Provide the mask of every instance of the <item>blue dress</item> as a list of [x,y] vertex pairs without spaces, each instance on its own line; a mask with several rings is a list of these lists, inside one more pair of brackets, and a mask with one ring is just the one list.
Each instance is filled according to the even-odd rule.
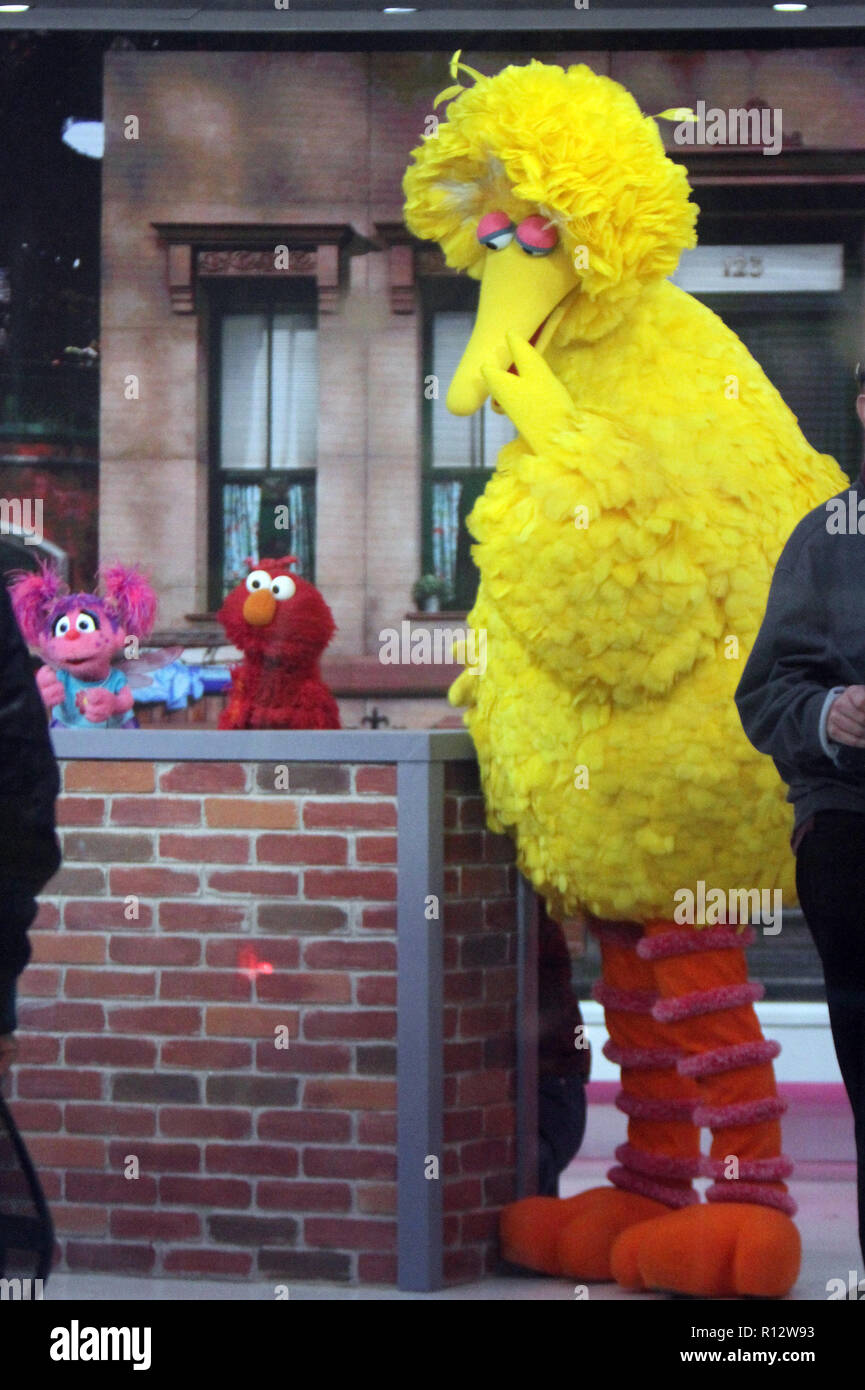
[[107,720],[92,722],[76,707],[76,696],[81,691],[90,692],[99,687],[105,688],[117,695],[128,685],[127,677],[117,668],[111,670],[104,681],[82,681],[71,673],[62,669],[56,670],[56,675],[66,691],[63,702],[52,707],[51,727],[102,729],[113,728],[139,728],[132,709],[110,716]]

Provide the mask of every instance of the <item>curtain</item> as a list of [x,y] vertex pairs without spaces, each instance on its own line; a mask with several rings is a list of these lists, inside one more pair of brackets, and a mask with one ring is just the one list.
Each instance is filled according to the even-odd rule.
[[267,320],[265,314],[226,314],[222,320],[221,441],[221,467],[231,469],[246,468],[259,469],[267,466]]
[[292,484],[288,490],[289,527],[288,544],[285,553],[295,554],[298,560],[297,571],[309,579],[313,580],[313,548],[315,519],[314,514],[314,488],[310,485]]
[[448,584],[452,594],[456,591],[457,568],[457,551],[460,525],[459,508],[462,484],[458,482],[433,484],[432,548],[434,573]]
[[258,558],[261,488],[256,484],[227,483],[223,485],[224,555],[223,570],[223,592],[227,593],[248,574],[248,569],[245,562],[247,557]]
[[318,386],[317,337],[314,317],[309,314],[274,314],[272,334],[271,445],[271,464],[274,469],[315,467],[317,446]]

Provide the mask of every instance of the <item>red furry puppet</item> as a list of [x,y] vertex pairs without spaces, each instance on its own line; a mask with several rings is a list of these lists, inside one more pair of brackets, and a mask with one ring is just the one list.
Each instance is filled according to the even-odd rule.
[[221,729],[340,729],[339,711],[334,697],[320,677],[319,660],[336,629],[331,611],[316,587],[288,569],[296,557],[286,557],[246,562],[253,567],[247,577],[227,596],[217,616],[231,642],[243,653],[243,661],[232,670],[232,687],[228,702],[218,721]]

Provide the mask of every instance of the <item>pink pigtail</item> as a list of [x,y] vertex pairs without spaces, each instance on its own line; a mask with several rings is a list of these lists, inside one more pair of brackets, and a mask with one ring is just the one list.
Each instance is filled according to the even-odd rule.
[[22,636],[29,645],[37,646],[47,634],[46,622],[48,615],[58,600],[68,593],[68,588],[57,570],[48,562],[40,561],[38,572],[17,571],[9,589],[12,606]]
[[119,564],[101,566],[99,573],[105,595],[106,606],[118,620],[125,633],[144,638],[149,636],[155,621],[158,603],[157,595],[142,572],[133,567]]

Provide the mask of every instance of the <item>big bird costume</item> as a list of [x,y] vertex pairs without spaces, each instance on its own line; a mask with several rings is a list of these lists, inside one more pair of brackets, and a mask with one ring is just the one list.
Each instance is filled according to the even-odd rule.
[[[545,1273],[709,1296],[783,1296],[797,1276],[801,1254],[778,1119],[783,1111],[771,1065],[779,1046],[764,1039],[753,1006],[763,988],[748,981],[744,949],[753,931],[726,914],[704,925],[677,921],[683,890],[781,889],[788,904],[796,901],[785,794],[773,766],[747,743],[732,697],[764,612],[773,566],[798,519],[847,484],[835,461],[808,446],[791,412],[739,339],[715,314],[668,281],[683,249],[694,246],[696,213],[685,172],[666,155],[657,125],[622,86],[580,64],[566,70],[534,60],[487,78],[454,58],[451,71],[467,71],[474,85],[447,88],[447,116],[416,151],[404,179],[406,225],[416,236],[439,242],[449,265],[481,281],[477,320],[446,397],[452,413],[471,415],[490,395],[518,429],[468,520],[481,581],[469,624],[487,632],[486,670],[464,672],[451,687],[477,748],[490,828],[513,836],[520,866],[556,916],[586,914],[600,940],[608,1057],[620,1065],[628,1135],[605,1187],[567,1199],[527,1198],[504,1210],[500,1231],[505,1258]],[[700,1152],[701,1126],[712,1133],[710,1154]],[[693,1181],[714,1179],[702,1203]]]

